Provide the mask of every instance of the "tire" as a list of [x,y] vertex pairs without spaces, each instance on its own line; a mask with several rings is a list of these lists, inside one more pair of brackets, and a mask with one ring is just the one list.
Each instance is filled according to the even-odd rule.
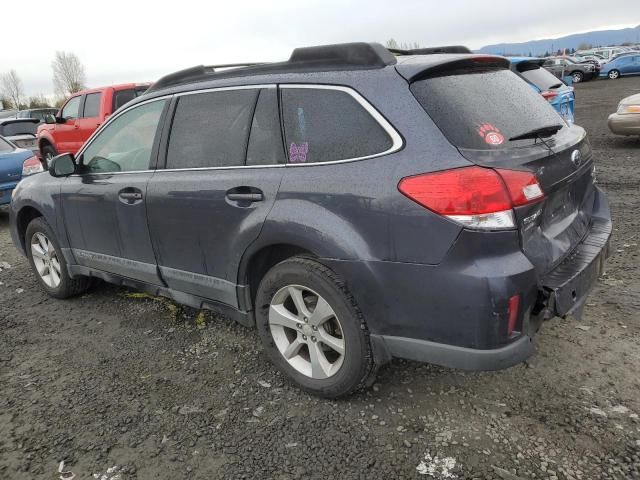
[[[331,269],[312,259],[303,257],[293,257],[274,266],[263,278],[258,288],[255,305],[257,328],[267,356],[277,369],[303,390],[323,398],[335,398],[346,395],[373,383],[376,371],[366,323],[353,298],[343,282]],[[295,298],[304,302],[303,310],[297,312]],[[321,299],[326,301],[321,304],[323,315],[315,313]],[[284,356],[286,352],[293,352],[289,360]],[[318,321],[322,315],[328,320]],[[277,312],[285,312],[284,316]]]
[[620,78],[620,73],[618,70],[614,69],[608,72],[608,78],[614,80]]
[[582,82],[584,78],[584,74],[582,72],[578,71],[575,71],[571,73],[571,75],[573,79],[573,83],[578,83]]
[[40,285],[47,294],[54,298],[63,299],[77,295],[87,290],[91,279],[82,276],[71,278],[68,273],[67,266],[56,238],[49,224],[41,217],[37,217],[28,224],[25,236],[25,249],[32,268]]
[[41,150],[41,154],[45,169],[48,169],[51,159],[57,155],[59,155],[58,154],[55,148],[51,145],[47,143],[43,146]]

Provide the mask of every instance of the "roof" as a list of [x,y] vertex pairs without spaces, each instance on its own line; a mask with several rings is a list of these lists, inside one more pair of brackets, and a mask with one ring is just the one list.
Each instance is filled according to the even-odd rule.
[[149,87],[152,83],[128,83],[124,84],[119,84],[106,86],[87,89],[82,90],[74,93],[73,96],[83,95],[84,94],[100,92],[106,89],[111,88],[118,91],[128,89]]
[[[424,60],[433,57],[459,58],[450,56],[454,54],[464,57],[472,57],[470,50],[461,46],[452,46],[436,47],[408,50],[388,49],[377,43],[354,42],[349,43],[296,48],[287,61],[272,63],[257,63],[228,65],[197,66],[164,76],[152,85],[146,93],[150,93],[176,86],[213,80],[264,75],[326,72],[339,71],[367,71],[381,69],[398,65],[401,59],[417,57]],[[411,70],[410,66],[403,70]]]

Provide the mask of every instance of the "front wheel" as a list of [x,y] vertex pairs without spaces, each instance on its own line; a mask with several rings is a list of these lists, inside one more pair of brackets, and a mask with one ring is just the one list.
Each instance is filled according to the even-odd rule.
[[614,80],[619,78],[620,77],[620,73],[619,71],[614,69],[614,70],[609,71],[608,76],[610,79]]
[[578,71],[576,71],[571,74],[573,81],[573,83],[579,83],[583,81],[584,77],[583,73]]
[[47,294],[55,298],[64,299],[82,293],[88,288],[90,279],[86,277],[79,277],[71,278],[68,273],[67,267],[59,245],[50,226],[41,216],[31,221],[27,228],[25,236],[25,245],[28,258],[39,283]]
[[41,155],[45,164],[45,168],[48,169],[50,165],[51,161],[57,154],[56,150],[55,149],[52,145],[48,144],[47,144],[42,147],[41,151]]
[[334,398],[348,394],[366,385],[375,373],[373,358],[367,329],[362,315],[345,285],[332,270],[312,259],[299,257],[294,257],[278,264],[267,273],[261,282],[256,297],[256,318],[257,326],[266,354],[274,365],[298,386],[307,392],[327,398]]

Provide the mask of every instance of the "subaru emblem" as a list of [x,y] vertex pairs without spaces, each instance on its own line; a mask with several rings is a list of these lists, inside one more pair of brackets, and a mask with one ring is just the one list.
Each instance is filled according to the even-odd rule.
[[580,166],[582,162],[582,156],[580,151],[578,150],[574,150],[571,155],[571,159],[573,163],[576,167]]

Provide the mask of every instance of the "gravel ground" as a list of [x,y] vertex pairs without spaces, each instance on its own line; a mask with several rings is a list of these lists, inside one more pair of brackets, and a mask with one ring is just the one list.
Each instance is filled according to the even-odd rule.
[[290,387],[263,357],[256,333],[224,319],[104,284],[97,284],[87,295],[67,301],[48,299],[38,287],[28,265],[10,244],[7,210],[0,210],[0,479],[59,479],[58,469],[76,474],[76,479],[95,478],[103,480],[255,478],[264,479],[327,478],[408,479],[412,478],[563,479],[640,478],[640,323],[639,228],[640,139],[615,138],[607,131],[606,120],[621,98],[640,91],[640,78],[586,83],[577,87],[577,123],[587,128],[596,154],[599,184],[609,193],[616,226],[607,273],[593,292],[581,321],[555,319],[545,324],[538,340],[538,353],[526,363],[501,372],[469,373],[398,360],[382,369],[374,388],[340,401],[319,400]]

